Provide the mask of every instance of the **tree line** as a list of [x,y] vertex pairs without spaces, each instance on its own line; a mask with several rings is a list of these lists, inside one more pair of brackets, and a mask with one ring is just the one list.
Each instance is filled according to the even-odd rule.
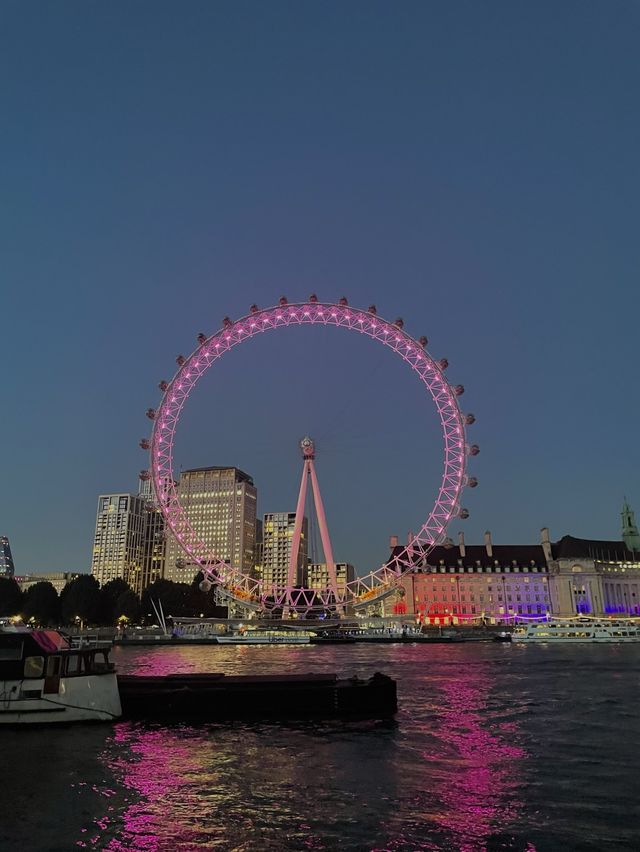
[[59,594],[50,582],[43,581],[36,583],[23,592],[13,578],[0,578],[0,617],[20,616],[24,622],[44,626],[78,625],[89,626],[112,626],[123,620],[129,623],[153,624],[157,621],[152,603],[161,602],[165,617],[225,617],[227,608],[216,606],[213,591],[203,592],[198,588],[203,575],[198,574],[191,584],[159,579],[147,587],[140,598],[123,579],[114,579],[101,587],[93,575],[82,575],[67,583]]

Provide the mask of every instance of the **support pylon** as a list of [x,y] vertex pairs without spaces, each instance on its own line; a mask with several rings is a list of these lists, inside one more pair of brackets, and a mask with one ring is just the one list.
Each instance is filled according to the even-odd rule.
[[315,455],[315,447],[313,441],[308,437],[304,437],[300,444],[303,456],[303,470],[296,512],[288,572],[287,584],[289,592],[289,603],[291,604],[291,591],[297,584],[298,561],[308,481],[311,477],[312,491],[322,544],[329,580],[329,587],[337,603],[338,595],[336,571],[323,502],[320,491],[314,463]]

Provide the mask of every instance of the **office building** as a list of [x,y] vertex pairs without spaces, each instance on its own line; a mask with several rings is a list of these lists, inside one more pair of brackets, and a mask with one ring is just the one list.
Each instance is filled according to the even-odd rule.
[[[310,563],[307,567],[305,574],[306,578],[304,583],[305,587],[313,590],[322,591],[326,590],[330,588],[329,572],[326,563]],[[348,563],[335,563],[336,577],[336,582],[338,597],[344,601],[347,591],[347,584],[352,582],[355,578],[355,570],[353,565]]]
[[[210,550],[211,555],[248,575],[254,571],[257,491],[250,476],[235,467],[208,467],[183,471],[177,486],[178,498],[194,530]],[[191,583],[200,566],[190,561],[172,533],[167,531],[166,555],[164,577],[169,580]]]
[[13,577],[15,573],[15,569],[12,555],[8,537],[4,536],[0,536],[0,577]]

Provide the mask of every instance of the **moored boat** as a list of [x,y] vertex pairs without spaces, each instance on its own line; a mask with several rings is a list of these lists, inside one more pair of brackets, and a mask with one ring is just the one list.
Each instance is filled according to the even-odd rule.
[[0,724],[62,723],[97,720],[103,721],[116,719],[122,714],[115,668],[108,658],[110,642],[72,645],[69,639],[56,630],[30,630],[23,627],[0,631]]
[[243,633],[220,635],[216,637],[218,644],[233,645],[265,644],[272,645],[290,645],[309,644],[311,637],[310,632],[304,631],[287,631],[251,630]]
[[640,622],[625,620],[591,619],[558,619],[542,622],[530,623],[513,631],[511,635],[511,642],[517,643],[617,643],[640,642]]

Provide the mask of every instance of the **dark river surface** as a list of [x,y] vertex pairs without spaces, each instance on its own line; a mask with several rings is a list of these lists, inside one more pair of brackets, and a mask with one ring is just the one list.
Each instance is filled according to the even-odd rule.
[[365,676],[379,670],[397,678],[400,708],[395,723],[188,724],[169,726],[134,723],[100,724],[0,732],[1,781],[0,850],[64,852],[81,849],[163,852],[215,849],[248,852],[303,850],[463,850],[520,850],[528,852],[640,850],[640,646],[512,646],[486,642],[447,645],[398,645],[118,648],[112,653],[120,672],[224,671],[228,673],[327,672]]

